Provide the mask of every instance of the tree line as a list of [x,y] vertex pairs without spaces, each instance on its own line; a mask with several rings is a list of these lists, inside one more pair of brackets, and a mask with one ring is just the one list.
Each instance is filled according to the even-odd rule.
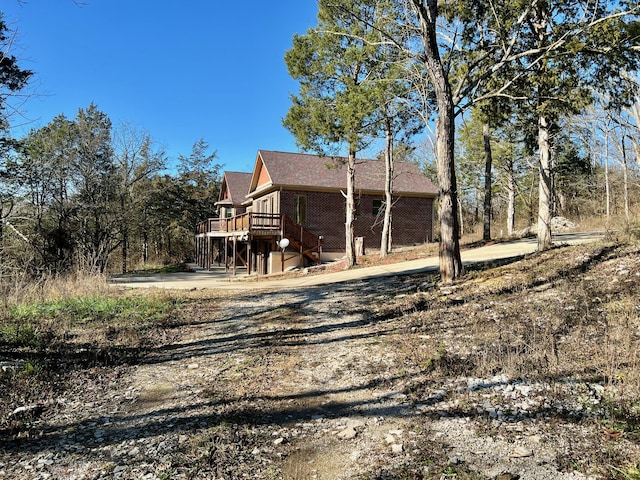
[[[636,115],[640,106],[640,99],[636,98],[629,108],[623,108],[618,113],[607,109],[598,99],[580,114],[568,116],[560,121],[554,137],[555,142],[552,178],[551,216],[564,216],[576,223],[600,229],[633,228],[639,220],[632,207],[640,202],[640,181],[638,140],[640,136],[640,116]],[[485,204],[485,192],[489,187],[492,200],[488,217],[499,235],[523,234],[536,220],[538,198],[537,181],[538,165],[535,151],[527,146],[525,134],[517,124],[510,124],[490,130],[489,138],[493,154],[492,182],[487,188],[486,180],[483,126],[478,116],[473,114],[460,126],[457,150],[457,170],[460,187],[461,233],[469,233],[486,225]]]
[[[459,0],[443,3],[432,0],[318,0],[318,24],[303,35],[296,35],[284,61],[300,87],[283,122],[303,149],[344,158],[347,174],[345,229],[348,265],[355,263],[353,224],[355,217],[354,174],[359,154],[384,139],[380,157],[387,165],[387,187],[381,255],[391,249],[394,159],[418,156],[417,139],[428,138],[429,146],[418,159],[434,176],[439,189],[438,207],[441,275],[448,282],[463,273],[459,242],[464,227],[471,223],[482,223],[483,237],[489,239],[496,218],[503,218],[507,234],[515,231],[517,216],[537,225],[539,249],[550,247],[550,218],[560,211],[578,215],[601,210],[609,218],[621,204],[628,222],[637,183],[639,104],[636,72],[640,63],[640,6],[631,1],[589,2],[562,0],[512,0],[505,2]],[[28,83],[32,72],[21,68],[10,53],[11,35],[0,16],[0,170],[0,266],[3,270],[66,271],[79,268],[88,271],[127,270],[150,259],[183,260],[191,256],[196,223],[214,214],[221,167],[203,139],[195,143],[189,156],[179,156],[177,167],[168,174],[166,154],[147,133],[125,124],[114,127],[107,115],[92,103],[71,119],[60,116],[19,140],[10,137],[11,102]]]
[[[344,151],[348,175],[346,230],[348,263],[355,263],[352,244],[354,166],[358,155],[377,138],[384,137],[388,170],[393,177],[393,145],[413,140],[418,130],[432,131],[434,162],[439,194],[440,271],[443,281],[451,281],[463,273],[459,242],[463,218],[461,206],[466,196],[458,176],[478,179],[478,171],[484,171],[482,208],[484,237],[489,239],[495,184],[492,174],[496,132],[502,134],[511,150],[500,163],[508,195],[508,229],[513,230],[516,198],[523,199],[522,162],[533,157],[536,170],[535,188],[529,188],[529,211],[537,227],[539,251],[551,247],[551,220],[556,202],[570,199],[573,174],[580,172],[580,162],[589,156],[565,128],[570,120],[598,102],[605,113],[618,117],[623,108],[631,108],[639,90],[634,75],[640,64],[640,5],[632,1],[592,2],[569,0],[513,0],[497,3],[491,0],[457,0],[445,3],[434,0],[318,0],[318,24],[303,35],[297,35],[285,58],[291,76],[299,82],[299,91],[292,96],[292,105],[283,123],[295,136],[301,148],[327,154]],[[475,139],[468,130],[466,152],[481,152],[482,164],[462,162],[456,132],[462,118],[474,118]]]
[[13,270],[39,272],[65,272],[77,270],[92,272],[119,271],[125,272],[149,262],[181,262],[193,257],[193,236],[198,221],[213,214],[220,182],[220,166],[204,140],[196,141],[189,156],[180,156],[174,173],[167,173],[167,158],[165,152],[154,144],[149,134],[126,124],[113,128],[107,115],[92,104],[79,112],[73,120],[61,115],[42,128],[32,130],[25,138],[11,141],[11,149],[2,155],[0,191],[1,220],[0,237],[0,269],[9,276]]
[[42,128],[34,128],[23,138],[12,138],[10,127],[13,115],[20,110],[21,93],[34,73],[20,67],[18,59],[10,53],[14,36],[0,15],[0,278],[11,277],[16,273],[68,272],[81,270],[87,272],[126,271],[149,262],[182,262],[193,257],[193,238],[197,222],[210,216],[214,211],[221,179],[221,165],[217,163],[217,156],[203,139],[196,141],[189,155],[180,155],[170,170],[167,155],[148,133],[127,123],[114,126],[108,116],[94,104],[79,109],[74,119],[59,115]]

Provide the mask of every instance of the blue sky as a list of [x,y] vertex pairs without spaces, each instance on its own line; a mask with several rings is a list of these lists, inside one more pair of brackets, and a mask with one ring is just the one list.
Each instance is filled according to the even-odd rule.
[[172,161],[180,154],[188,155],[194,142],[203,137],[217,153],[226,170],[251,170],[258,149],[296,151],[295,141],[281,123],[289,107],[289,93],[296,91],[297,85],[288,75],[283,59],[295,33],[303,33],[316,23],[317,6],[315,0],[289,0],[228,2],[219,0],[82,0],[81,7],[71,0],[5,0],[0,8],[9,27],[18,32],[12,51],[21,66],[35,72],[31,89],[36,93],[20,109],[25,118],[11,117],[12,124],[27,123],[15,130],[17,135],[45,125],[59,113],[74,119],[79,108],[87,108],[93,101],[114,123],[127,122],[149,133],[166,151]]

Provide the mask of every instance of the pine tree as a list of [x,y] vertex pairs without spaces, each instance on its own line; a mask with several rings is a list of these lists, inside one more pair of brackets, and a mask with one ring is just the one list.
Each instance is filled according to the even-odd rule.
[[16,146],[16,142],[11,138],[7,131],[12,110],[10,100],[26,87],[33,72],[19,67],[16,57],[11,54],[12,33],[8,28],[0,11],[0,268],[4,265],[3,255],[4,225],[13,208],[13,192],[10,187],[12,174],[8,171],[7,164],[9,154]]
[[292,133],[301,149],[325,155],[336,153],[342,146],[346,146],[347,155],[345,160],[337,160],[345,164],[347,172],[345,231],[347,268],[356,264],[356,256],[354,240],[355,198],[354,192],[356,157],[374,131],[374,115],[376,111],[375,70],[377,66],[375,55],[378,32],[370,26],[378,20],[377,2],[372,0],[363,1],[345,0],[333,1],[319,0],[318,25],[303,35],[293,37],[293,46],[286,54],[285,59],[290,75],[299,82],[299,93],[291,97],[292,105],[283,122]]

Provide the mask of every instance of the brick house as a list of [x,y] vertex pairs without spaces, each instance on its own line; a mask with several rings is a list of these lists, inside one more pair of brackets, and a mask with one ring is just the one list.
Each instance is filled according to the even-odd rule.
[[[219,216],[200,223],[196,237],[196,255],[200,266],[210,267],[216,260],[234,268],[238,265],[247,267],[249,273],[271,273],[292,265],[301,266],[305,264],[343,257],[345,250],[345,214],[346,170],[340,158],[294,153],[259,150],[252,173],[225,172],[218,203]],[[438,191],[413,163],[396,162],[394,174],[394,199],[392,223],[392,238],[394,246],[405,246],[425,243],[433,240],[433,203]],[[385,173],[384,161],[358,160],[355,177],[356,206],[355,237],[363,237],[366,247],[379,249],[382,228]],[[279,243],[285,237],[290,243],[283,253]]]

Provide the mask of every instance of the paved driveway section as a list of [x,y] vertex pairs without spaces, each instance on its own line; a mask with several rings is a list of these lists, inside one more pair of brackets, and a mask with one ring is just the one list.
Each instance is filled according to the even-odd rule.
[[[232,290],[273,290],[314,286],[376,277],[437,271],[439,263],[438,256],[385,265],[351,269],[344,271],[290,278],[248,278],[240,276],[233,276],[222,267],[216,267],[210,271],[204,270],[168,274],[146,275],[121,275],[112,277],[110,281],[112,285],[131,288],[199,289],[204,288]],[[493,244],[461,251],[463,264],[469,264],[511,258],[535,252],[537,247],[537,239],[534,237]],[[564,244],[575,245],[597,241],[603,238],[604,232],[590,232],[588,233],[571,233],[557,234],[553,236],[554,243],[559,245]]]

